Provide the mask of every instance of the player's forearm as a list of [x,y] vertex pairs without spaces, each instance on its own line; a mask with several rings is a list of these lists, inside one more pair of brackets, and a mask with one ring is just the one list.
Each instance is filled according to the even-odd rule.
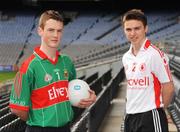
[[164,108],[167,108],[171,102],[172,96],[168,96],[170,97],[163,97],[163,100]]
[[11,108],[11,112],[16,115],[21,119],[25,121],[28,119],[28,113],[29,112],[20,110],[12,109]]
[[162,97],[163,103],[165,108],[167,108],[170,103],[171,103],[173,95],[174,95],[174,87],[173,82],[168,82],[170,83],[163,84],[162,87]]

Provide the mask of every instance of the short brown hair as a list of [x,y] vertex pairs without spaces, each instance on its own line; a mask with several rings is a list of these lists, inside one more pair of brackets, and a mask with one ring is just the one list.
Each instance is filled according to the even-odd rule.
[[43,12],[40,17],[39,22],[39,27],[44,28],[45,22],[50,19],[53,19],[58,21],[63,22],[63,18],[61,14],[57,11],[53,10],[48,10],[44,12]]
[[147,24],[147,18],[144,14],[144,12],[143,12],[139,9],[133,9],[128,11],[123,15],[122,20],[122,25],[124,26],[125,21],[132,20],[138,20],[142,22],[144,26],[144,28]]

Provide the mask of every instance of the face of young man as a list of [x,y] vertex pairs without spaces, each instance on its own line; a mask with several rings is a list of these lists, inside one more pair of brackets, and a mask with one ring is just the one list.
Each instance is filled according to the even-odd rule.
[[43,29],[40,27],[39,26],[38,32],[41,37],[42,44],[45,44],[47,47],[52,48],[57,48],[59,45],[62,35],[63,27],[63,23],[59,21],[57,21],[53,19],[48,19],[50,20],[47,20],[45,24]]
[[131,43],[131,44],[136,45],[141,45],[144,41],[146,37],[146,33],[148,29],[147,25],[145,28],[142,22],[138,20],[127,20],[129,21],[125,21],[124,24],[124,31],[127,38]]

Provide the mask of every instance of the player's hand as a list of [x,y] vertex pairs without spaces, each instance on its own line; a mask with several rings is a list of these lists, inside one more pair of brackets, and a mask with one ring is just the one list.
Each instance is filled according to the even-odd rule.
[[96,96],[94,91],[90,89],[89,91],[90,95],[89,98],[83,99],[81,99],[78,105],[78,107],[83,108],[89,107],[91,105],[96,101]]

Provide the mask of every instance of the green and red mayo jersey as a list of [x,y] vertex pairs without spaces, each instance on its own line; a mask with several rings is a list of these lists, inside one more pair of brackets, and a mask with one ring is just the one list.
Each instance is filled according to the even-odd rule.
[[29,115],[28,119],[26,123],[31,126],[54,127],[60,127],[66,124],[72,120],[73,116],[73,111],[68,97],[67,90],[69,81],[76,78],[76,71],[74,65],[69,57],[66,55],[61,54],[61,56],[57,50],[55,62],[53,61],[46,56],[40,49],[39,47],[36,47],[33,54],[23,63],[19,71],[16,75],[12,89],[10,99],[10,108],[27,111],[29,111]]

